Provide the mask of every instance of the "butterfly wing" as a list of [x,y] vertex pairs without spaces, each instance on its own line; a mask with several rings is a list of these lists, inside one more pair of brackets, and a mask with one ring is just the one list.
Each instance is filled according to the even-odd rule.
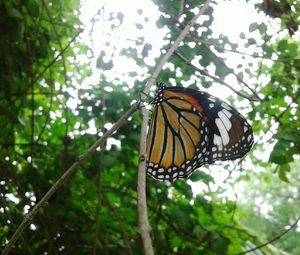
[[182,93],[165,90],[158,95],[157,93],[155,108],[152,117],[147,139],[147,150],[146,152],[147,158],[146,162],[147,166],[147,172],[156,179],[164,181],[172,181],[179,178],[186,178],[192,171],[196,169],[203,160],[208,140],[208,132],[206,124],[200,111],[200,107],[196,101],[192,103],[183,97]]
[[195,99],[203,109],[203,115],[207,122],[209,138],[207,152],[204,158],[204,163],[212,163],[218,160],[233,160],[238,158],[242,158],[245,154],[249,152],[252,147],[254,141],[253,138],[253,133],[250,125],[244,117],[236,110],[223,101],[207,93],[194,90],[189,88],[171,87],[170,90],[175,92],[176,90],[182,91]]
[[207,93],[197,91],[192,89],[179,87],[167,87],[163,84],[158,84],[156,95],[153,101],[155,108],[152,117],[147,139],[146,164],[147,172],[153,177],[159,180],[166,181],[173,181],[179,178],[186,178],[197,168],[207,163],[209,164],[219,160],[232,160],[243,157],[251,148],[253,144],[253,135],[251,127],[244,117],[233,108],[221,100]]

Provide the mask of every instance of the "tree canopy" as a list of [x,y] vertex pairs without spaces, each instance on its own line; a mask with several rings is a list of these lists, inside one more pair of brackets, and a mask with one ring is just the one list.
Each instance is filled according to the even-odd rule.
[[[64,173],[82,154],[120,119],[133,103],[139,100],[147,82],[163,57],[206,1],[200,0],[167,1],[163,0],[145,1],[144,7],[126,6],[122,3],[117,7],[110,3],[102,3],[88,12],[87,19],[84,4],[77,0],[67,1],[15,1],[0,2],[0,21],[2,29],[0,40],[0,216],[0,246],[2,250],[25,217]],[[220,91],[229,97],[225,100],[240,111],[252,125],[255,137],[255,144],[250,154],[240,160],[201,167],[186,180],[166,184],[147,177],[146,196],[153,248],[156,254],[229,254],[298,254],[300,245],[299,203],[300,105],[300,34],[299,30],[300,4],[296,0],[243,2],[245,6],[263,16],[264,23],[253,20],[247,31],[241,31],[239,41],[233,41],[226,35],[214,32],[215,9],[221,4],[211,2],[205,12],[192,27],[160,72],[158,79],[172,86],[183,86],[206,91]],[[12,248],[10,254],[143,254],[143,244],[138,223],[137,196],[137,181],[141,117],[136,113],[108,138],[54,194],[38,212]],[[151,92],[144,107],[149,108]]]

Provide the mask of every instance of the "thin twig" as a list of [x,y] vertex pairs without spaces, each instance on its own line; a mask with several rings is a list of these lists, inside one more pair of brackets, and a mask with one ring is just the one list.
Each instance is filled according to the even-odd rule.
[[234,254],[235,255],[242,255],[259,249],[263,247],[267,246],[267,245],[279,240],[281,238],[295,227],[296,227],[300,219],[300,215],[296,220],[288,229],[284,231],[280,234],[276,236],[272,239],[266,242],[251,249],[244,251],[240,253]]
[[[140,162],[138,168],[138,203],[139,223],[140,233],[143,241],[144,251],[145,255],[153,255],[154,253],[152,245],[152,241],[150,235],[150,226],[147,215],[146,192],[146,179],[145,162],[146,142],[148,119],[148,113],[145,107],[141,107],[142,123],[140,139]],[[162,58],[159,63],[156,67],[151,77],[148,81],[142,94],[141,95],[141,101],[144,101],[151,88],[161,71],[164,65],[170,58],[179,46],[179,45],[183,40],[186,36],[193,25],[199,17],[201,15],[205,12],[209,5],[212,0],[208,0],[199,11],[199,13],[192,18],[192,19],[182,31],[178,37],[170,48]]]
[[[50,101],[48,109],[46,116],[46,117],[43,127],[42,127],[37,139],[35,140],[36,141],[32,140],[34,143],[38,143],[42,137],[43,134],[46,129],[48,123],[50,119],[50,111],[52,110],[53,102],[53,95],[51,92],[50,97]],[[53,90],[53,86],[51,86],[51,90]]]
[[[138,172],[138,181],[137,185],[138,195],[138,205],[139,223],[140,233],[143,241],[144,251],[145,255],[152,255],[154,254],[152,245],[152,241],[150,235],[150,225],[148,219],[147,207],[146,200],[146,177],[145,164],[145,160],[140,160]],[[140,155],[145,155],[146,149],[146,140],[148,120],[148,115],[147,111],[145,107],[141,107],[140,109],[143,121],[142,123],[140,139]]]
[[226,68],[229,73],[234,75],[239,82],[249,89],[252,93],[258,100],[258,101],[262,101],[262,100],[254,90],[242,79],[235,73],[233,69],[228,67],[225,62],[210,49],[210,47],[202,42],[201,43],[202,47],[203,47],[212,54],[215,58],[217,60]]
[[[227,69],[229,73],[233,74],[240,83],[241,83],[250,90],[257,99],[259,101],[263,101],[258,95],[255,90],[254,90],[245,82],[235,73],[233,69],[228,67],[224,61],[212,51],[208,45],[200,38],[198,34],[192,31],[189,31],[189,35],[194,39],[201,43],[201,45],[200,46],[204,48],[212,54],[215,58],[220,63]],[[181,24],[178,20],[178,17],[175,16],[170,13],[166,10],[164,10],[165,13],[171,16],[171,17],[176,23],[180,25],[180,26],[176,28],[180,29]],[[217,46],[213,45],[215,48],[219,48]],[[222,50],[224,50],[223,48]]]
[[[99,232],[99,221],[101,209],[103,201],[103,196],[104,194],[102,184],[102,175],[104,168],[104,152],[105,144],[102,144],[99,155],[100,159],[99,160],[99,167],[98,172],[99,170],[98,178],[98,182],[97,187],[98,185],[97,196],[96,214],[95,221],[95,239],[93,245],[93,255],[96,255],[97,253],[98,238]],[[100,117],[102,122],[106,124],[106,111],[103,109],[106,109],[106,94],[104,90],[104,86],[101,86],[101,92],[102,96],[101,101],[101,107],[103,110],[103,115],[98,116],[96,117]],[[98,133],[102,132],[103,134],[105,130],[102,126],[98,131]],[[102,83],[102,78],[101,81]]]
[[292,98],[291,104],[290,102],[289,104],[284,111],[281,112],[277,117],[278,118],[276,118],[279,123],[281,122],[280,120],[287,111],[289,110],[293,103],[297,102],[296,101],[300,96],[300,89],[297,94],[293,97]]
[[4,255],[8,254],[8,253],[14,244],[19,238],[22,233],[27,226],[32,222],[40,207],[43,207],[53,194],[63,185],[88,158],[106,139],[122,126],[131,115],[137,110],[139,106],[139,102],[135,102],[131,107],[113,126],[109,131],[108,131],[91,146],[86,152],[79,156],[77,160],[57,181],[49,190],[43,197],[35,206],[26,216],[13,235],[5,247],[1,254]]
[[212,0],[208,0],[203,6],[202,8],[197,15],[194,16],[194,17],[186,26],[182,31],[172,46],[163,57],[160,62],[157,66],[151,77],[147,83],[147,84],[143,92],[145,92],[141,96],[142,101],[144,101],[146,96],[144,94],[149,94],[151,87],[155,82],[162,69],[163,65],[168,61],[175,51],[179,46],[179,45],[185,37],[189,31],[192,26],[198,18],[201,15],[205,12]]
[[245,95],[234,89],[234,88],[224,81],[216,77],[211,75],[204,70],[201,69],[197,67],[190,62],[184,57],[179,53],[176,50],[175,54],[177,57],[181,59],[184,63],[200,73],[202,75],[208,77],[217,82],[227,87],[233,91],[235,93],[240,96],[249,100],[250,101],[258,101],[250,97]]
[[180,5],[178,15],[179,18],[183,13],[184,11],[185,0],[180,0]]
[[[29,85],[29,86],[26,90],[31,88],[34,84],[36,82],[41,78],[42,78],[49,68],[55,64],[59,58],[63,57],[67,49],[69,49],[70,46],[84,30],[86,26],[86,25],[82,28],[78,29],[77,33],[76,33],[65,47],[58,53],[56,57],[49,62],[41,72],[36,75],[36,76]],[[97,12],[89,21],[87,24],[88,24],[94,20],[97,15],[99,15],[99,12],[102,8],[97,11]],[[24,91],[19,94],[24,95],[28,92]]]

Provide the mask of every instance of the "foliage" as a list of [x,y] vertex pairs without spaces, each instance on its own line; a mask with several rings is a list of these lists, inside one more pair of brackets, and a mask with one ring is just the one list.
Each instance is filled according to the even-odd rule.
[[[297,205],[299,197],[299,175],[298,171],[299,167],[299,159],[296,163],[291,164],[291,170],[288,174],[289,179],[289,183],[283,182],[279,179],[271,179],[267,173],[261,173],[252,177],[247,188],[245,201],[240,205],[244,212],[240,218],[244,225],[253,231],[253,234],[259,234],[260,238],[266,240],[270,240],[275,236],[283,232],[286,227],[292,225],[299,216],[299,212],[296,205]],[[291,254],[298,254],[300,245],[299,241],[300,239],[299,227],[295,227],[289,233],[276,243],[277,246]],[[258,180],[266,180],[264,181],[256,181]]]
[[[77,40],[82,27],[78,18],[80,1],[15,1],[0,2],[0,20],[2,27],[0,42],[0,147],[0,245],[4,246],[24,217],[74,161],[129,108],[130,103],[139,98],[139,94],[157,62],[193,16],[192,10],[204,1],[186,1],[183,7],[180,1],[154,1],[160,13],[156,21],[156,31],[165,33],[165,39],[159,49],[159,55],[155,56],[156,47],[143,32],[151,17],[147,17],[142,8],[137,11],[139,18],[133,24],[136,37],[119,38],[123,24],[128,17],[121,11],[106,12],[105,6],[100,6],[96,16],[92,18],[92,25],[102,21],[100,36],[102,40],[101,49],[95,58],[93,50]],[[205,20],[194,27],[177,51],[185,60],[185,62],[175,54],[158,78],[171,84],[186,85],[200,89],[225,85],[215,84],[216,78],[222,81],[231,76],[236,81],[235,88],[245,97],[233,95],[230,103],[237,105],[241,111],[250,112],[249,119],[258,138],[252,157],[252,164],[238,165],[242,168],[263,169],[262,183],[275,178],[271,170],[276,171],[283,181],[298,178],[293,175],[289,176],[290,166],[300,152],[299,117],[299,43],[287,33],[271,35],[266,24],[253,23],[247,33],[240,34],[246,49],[251,47],[255,50],[250,59],[241,54],[242,45],[232,42],[224,35],[214,35],[210,27],[213,19],[214,4],[205,12]],[[59,254],[141,254],[142,246],[138,228],[136,183],[139,141],[140,119],[137,113],[110,138],[84,165],[49,201],[41,210],[12,250],[12,254]],[[205,168],[191,176],[190,181],[206,187],[200,195],[194,196],[190,183],[179,181],[170,186],[147,178],[147,200],[154,247],[157,254],[237,254],[260,242],[258,236],[266,240],[278,233],[276,229],[267,227],[273,224],[250,211],[251,201],[243,208],[237,207],[236,202],[224,197],[224,191],[221,187],[216,191],[210,190],[216,180]],[[119,74],[116,69],[118,60],[123,57],[140,68]],[[299,234],[294,231],[286,243],[280,243],[279,247],[290,252],[298,252],[291,246],[297,243],[295,237]],[[250,230],[251,225],[241,218],[250,219],[254,214],[253,226],[256,219],[262,223],[261,231],[270,230],[264,233]],[[234,66],[227,64],[226,53],[241,55],[241,64]],[[279,226],[290,221],[296,216],[296,208],[292,217],[284,218],[284,207],[277,210]],[[260,152],[273,147],[268,161],[255,156]],[[299,5],[290,3],[293,17],[299,14]],[[241,178],[245,180],[254,178],[248,171],[242,171]],[[209,76],[200,74],[186,62],[191,62]],[[261,45],[252,33],[257,32],[264,41]],[[282,28],[286,27],[287,17],[282,13]],[[127,47],[120,47],[122,39],[128,41]],[[221,168],[230,169],[231,165],[224,163]],[[265,254],[276,254],[266,247]],[[93,80],[94,71],[98,81]],[[97,66],[97,71],[92,70],[92,66]],[[270,139],[264,138],[267,133]],[[244,80],[251,81],[248,85]]]

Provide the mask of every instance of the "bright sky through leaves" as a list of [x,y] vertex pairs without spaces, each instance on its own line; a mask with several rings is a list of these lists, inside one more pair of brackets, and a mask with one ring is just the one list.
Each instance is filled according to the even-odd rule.
[[[100,74],[96,67],[96,60],[103,49],[107,55],[103,59],[108,62],[113,59],[114,66],[112,70],[105,71],[106,79],[112,81],[119,79],[133,86],[135,79],[143,79],[150,76],[147,69],[143,69],[133,60],[119,54],[122,49],[130,46],[136,47],[134,43],[138,37],[145,36],[145,42],[152,44],[152,49],[148,57],[145,62],[153,66],[157,63],[153,60],[160,56],[160,50],[164,43],[164,38],[168,32],[167,28],[158,29],[156,25],[156,21],[161,14],[156,6],[149,0],[117,1],[98,1],[88,0],[82,2],[81,17],[83,24],[88,24],[84,32],[81,36],[81,41],[87,44],[92,49],[94,57],[92,76],[88,78],[84,84],[93,85],[99,84]],[[214,5],[214,19],[211,28],[215,37],[221,34],[228,36],[229,40],[240,45],[238,50],[249,54],[260,53],[260,49],[251,47],[245,48],[239,34],[243,33],[250,38],[249,25],[254,22],[267,22],[266,17],[263,13],[258,13],[253,4],[247,4],[246,2],[234,1],[225,2],[219,1],[218,5]],[[222,171],[222,167],[215,165],[211,165],[208,174],[214,175],[215,183],[210,185],[210,190],[216,190],[219,186],[223,187],[227,191],[223,194],[235,201],[235,192],[239,192],[244,186],[244,182],[239,182],[234,192],[231,185],[222,183],[228,175],[227,171]],[[224,86],[220,90],[220,84],[216,84],[207,89],[202,89],[226,101],[228,96],[236,96],[233,92]],[[106,20],[111,12],[117,13],[119,12],[124,15],[123,24],[117,29],[112,31]],[[247,59],[242,61],[242,54],[226,52],[222,55],[226,60],[228,66],[234,68],[240,64],[246,63]],[[227,75],[225,81],[238,90],[236,78],[231,75]],[[195,193],[201,193],[207,186],[201,185],[190,182]],[[88,21],[100,10],[101,15],[96,18],[93,25]],[[90,125],[88,132],[92,133],[96,133],[96,128]],[[210,73],[214,73],[215,66],[211,64],[208,68]],[[129,77],[128,72],[137,72],[137,77]],[[274,27],[269,28],[275,31],[279,28],[279,24],[273,24]],[[205,21],[205,16],[201,16],[198,21],[200,23]],[[167,64],[164,68],[177,68],[172,65]],[[263,44],[257,33],[257,43]],[[117,142],[108,140],[108,148],[111,148],[111,142]],[[238,178],[237,173],[232,173],[233,177]],[[245,77],[243,77],[246,82],[252,82]],[[143,28],[140,30],[138,24],[142,24]],[[270,153],[265,153],[266,160]],[[253,58],[252,61],[258,61]]]

